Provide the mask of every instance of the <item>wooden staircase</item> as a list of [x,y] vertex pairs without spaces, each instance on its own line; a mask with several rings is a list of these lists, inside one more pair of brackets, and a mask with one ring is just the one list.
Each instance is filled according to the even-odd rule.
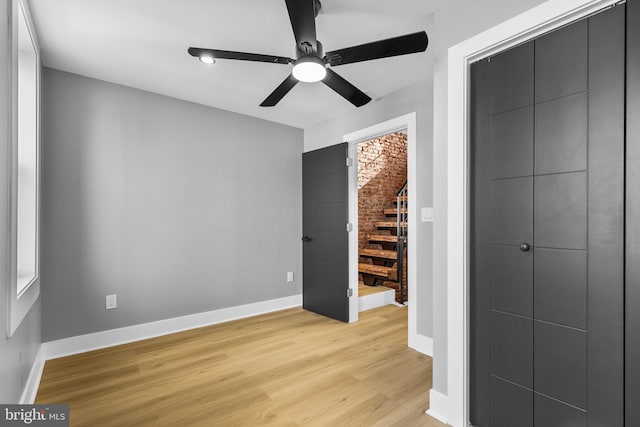
[[368,242],[379,247],[377,248],[359,248],[360,259],[359,266],[359,272],[365,285],[372,286],[383,286],[395,289],[396,293],[396,301],[403,304],[406,300],[405,260],[406,256],[407,200],[406,182],[392,203],[394,205],[383,209],[384,220],[375,223],[377,233],[368,235]]

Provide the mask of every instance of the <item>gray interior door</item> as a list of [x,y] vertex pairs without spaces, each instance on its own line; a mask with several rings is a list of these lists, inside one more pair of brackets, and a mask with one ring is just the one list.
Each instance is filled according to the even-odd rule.
[[624,126],[625,100],[625,6],[619,6],[472,65],[471,220],[471,273],[470,280],[471,422],[478,427],[624,426]]
[[303,154],[303,308],[345,322],[349,322],[349,303],[347,292],[349,287],[348,272],[348,169],[346,163],[348,144],[344,143]]

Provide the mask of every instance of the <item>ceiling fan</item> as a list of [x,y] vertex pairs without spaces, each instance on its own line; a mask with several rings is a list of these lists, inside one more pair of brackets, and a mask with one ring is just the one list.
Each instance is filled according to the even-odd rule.
[[328,52],[323,57],[323,47],[316,37],[315,19],[321,8],[320,0],[285,0],[296,43],[297,59],[285,57],[223,50],[189,47],[188,53],[206,63],[213,63],[216,58],[263,62],[279,64],[293,64],[292,73],[259,105],[263,107],[275,106],[299,81],[308,82],[321,81],[357,107],[367,104],[371,98],[340,76],[329,67],[425,51],[428,44],[428,37],[424,31]]

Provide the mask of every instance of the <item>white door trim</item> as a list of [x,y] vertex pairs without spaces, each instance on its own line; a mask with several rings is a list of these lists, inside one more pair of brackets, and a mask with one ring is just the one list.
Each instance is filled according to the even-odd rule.
[[417,281],[416,268],[416,223],[419,217],[416,202],[416,168],[417,158],[416,113],[414,112],[344,135],[343,140],[349,143],[349,156],[354,160],[349,172],[349,222],[353,224],[353,230],[350,234],[349,243],[349,286],[353,291],[354,298],[350,300],[350,322],[357,321],[358,317],[358,306],[357,302],[358,290],[358,209],[357,197],[358,193],[357,160],[356,148],[358,143],[401,130],[407,130],[407,163],[408,198],[413,202],[409,204],[408,239],[407,255],[408,271],[408,328],[409,346],[413,348],[412,343],[417,342],[416,285]]
[[526,41],[619,2],[621,0],[551,0],[448,49],[448,83],[447,206],[448,217],[447,236],[447,323],[448,333],[447,362],[448,408],[438,408],[441,413],[447,413],[449,423],[453,426],[467,427],[469,418],[468,395],[468,296],[468,153],[468,70],[471,63]]

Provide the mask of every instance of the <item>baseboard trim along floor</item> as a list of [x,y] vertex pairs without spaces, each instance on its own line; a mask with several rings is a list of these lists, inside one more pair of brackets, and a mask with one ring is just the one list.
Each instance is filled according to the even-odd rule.
[[386,305],[395,303],[395,290],[388,288],[379,287],[383,289],[382,291],[365,295],[359,296],[358,301],[359,312],[361,312]]
[[42,343],[38,351],[19,403],[33,403],[36,396],[45,362],[52,359],[86,352],[142,340],[202,327],[300,306],[302,302],[302,295],[293,295],[293,296],[216,310],[136,325],[51,341]]

